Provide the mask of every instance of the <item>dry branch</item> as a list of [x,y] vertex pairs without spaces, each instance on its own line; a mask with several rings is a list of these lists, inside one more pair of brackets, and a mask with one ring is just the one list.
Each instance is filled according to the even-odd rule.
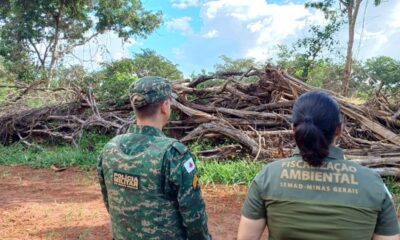
[[227,145],[213,149],[209,150],[205,150],[198,152],[202,159],[209,160],[221,159],[225,159],[239,155],[243,148],[241,145],[237,144],[234,145]]
[[[242,132],[234,128],[228,126],[224,126],[218,123],[204,123],[188,134],[183,138],[182,137],[181,141],[185,142],[196,139],[207,133],[217,133],[225,135],[225,136],[230,138],[239,142],[246,147],[250,149],[251,149],[251,153],[255,155],[259,152],[259,147],[256,141],[253,140],[253,139],[246,135]],[[266,152],[264,149],[262,152]]]

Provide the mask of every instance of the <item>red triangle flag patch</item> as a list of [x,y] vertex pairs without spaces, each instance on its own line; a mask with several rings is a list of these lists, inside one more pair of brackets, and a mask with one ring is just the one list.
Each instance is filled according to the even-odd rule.
[[195,164],[192,158],[191,158],[185,162],[184,165],[185,168],[188,173],[191,173],[195,168]]

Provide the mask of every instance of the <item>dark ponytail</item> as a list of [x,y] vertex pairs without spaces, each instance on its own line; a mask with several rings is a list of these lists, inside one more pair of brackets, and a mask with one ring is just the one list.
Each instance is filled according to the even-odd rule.
[[307,162],[312,166],[321,166],[323,159],[329,155],[329,147],[333,140],[337,126],[340,124],[340,114],[339,107],[336,101],[327,94],[321,91],[313,91],[302,95],[294,104],[292,118],[295,131],[295,140],[303,160]]

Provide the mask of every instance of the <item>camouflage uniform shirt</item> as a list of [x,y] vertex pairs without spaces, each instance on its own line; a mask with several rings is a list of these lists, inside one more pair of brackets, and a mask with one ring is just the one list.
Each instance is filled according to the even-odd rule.
[[381,235],[394,235],[399,233],[395,209],[390,194],[378,174],[352,161],[344,160],[343,150],[331,146],[329,155],[320,167],[312,167],[304,161],[298,152],[291,158],[268,164],[255,178],[249,190],[242,212],[245,217],[252,219],[266,219],[269,232],[269,240],[290,239],[340,240],[346,239],[359,240],[371,239],[374,233]]
[[204,202],[201,196],[201,191],[198,185],[197,171],[191,155],[186,146],[175,139],[166,137],[161,130],[153,127],[132,125],[127,134],[117,136],[105,146],[100,156],[97,169],[102,192],[103,198],[111,219],[113,239],[211,239],[207,226],[207,216]]

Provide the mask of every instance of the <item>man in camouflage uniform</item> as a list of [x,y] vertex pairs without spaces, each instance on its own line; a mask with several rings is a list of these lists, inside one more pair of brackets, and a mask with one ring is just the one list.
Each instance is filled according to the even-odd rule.
[[99,158],[97,169],[104,201],[111,218],[113,239],[211,239],[207,225],[207,216],[198,181],[197,171],[191,154],[186,146],[175,139],[166,137],[162,132],[163,127],[169,119],[170,111],[171,84],[165,79],[158,77],[143,77],[129,87],[131,102],[136,114],[137,120],[136,124],[131,126],[127,134],[116,136],[105,146]]

